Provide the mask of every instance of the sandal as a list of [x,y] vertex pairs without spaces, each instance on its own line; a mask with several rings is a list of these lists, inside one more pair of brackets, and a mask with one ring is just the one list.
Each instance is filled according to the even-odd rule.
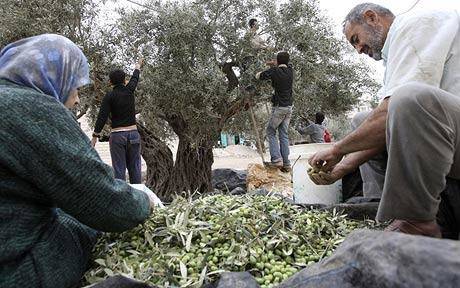
[[400,220],[393,220],[387,228],[385,228],[385,231],[399,232],[412,235],[418,235],[431,237],[438,238],[442,238],[440,227],[438,225],[435,221],[418,222],[414,221]]

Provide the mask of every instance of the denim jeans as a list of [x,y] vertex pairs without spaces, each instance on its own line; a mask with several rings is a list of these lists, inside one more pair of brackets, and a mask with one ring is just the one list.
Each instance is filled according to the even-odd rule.
[[112,132],[109,140],[112,163],[116,179],[126,180],[126,168],[128,169],[129,177],[129,182],[132,184],[141,184],[141,165],[140,142],[140,136],[138,130],[128,131]]
[[[289,146],[288,129],[292,113],[292,106],[282,107],[276,106],[272,108],[272,112],[268,123],[266,131],[268,139],[271,159],[272,162],[276,162],[283,161],[283,165],[290,165],[289,156]],[[278,130],[278,134],[279,142],[275,135]]]

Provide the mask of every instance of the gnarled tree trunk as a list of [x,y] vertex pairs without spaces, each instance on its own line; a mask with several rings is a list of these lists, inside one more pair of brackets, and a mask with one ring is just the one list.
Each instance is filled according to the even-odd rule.
[[180,115],[175,114],[167,117],[167,121],[173,130],[179,138],[179,143],[174,166],[173,174],[171,178],[171,188],[178,193],[183,192],[193,192],[197,191],[203,193],[212,191],[211,178],[211,172],[213,161],[213,146],[212,135],[218,135],[219,131],[213,131],[212,125],[209,126],[210,131],[206,135],[202,135],[202,140],[198,143],[193,143],[189,140],[191,132],[185,119]]
[[179,143],[175,161],[174,163],[172,153],[168,146],[140,123],[137,124],[142,140],[141,144],[142,156],[146,162],[147,166],[147,175],[145,184],[156,193],[164,203],[172,201],[174,197],[182,192],[193,192],[197,191],[204,193],[212,191],[211,176],[211,169],[213,162],[213,154],[212,150],[213,146],[211,141],[203,141],[198,145],[193,145],[188,139],[185,133],[187,132],[185,123],[179,119],[170,119],[174,126],[176,132],[179,137]]
[[147,174],[146,185],[150,188],[164,201],[168,202],[172,200],[176,194],[183,192],[193,192],[197,191],[203,193],[209,192],[213,190],[211,182],[213,158],[213,147],[214,141],[220,133],[223,126],[226,121],[244,108],[248,109],[253,104],[248,97],[243,97],[232,102],[220,119],[213,125],[209,125],[209,129],[199,143],[192,143],[190,135],[190,131],[187,123],[181,115],[171,115],[163,116],[168,123],[179,138],[179,145],[174,163],[172,153],[167,145],[152,133],[144,126],[138,123],[138,128],[142,138],[142,155],[147,165]]
[[187,191],[193,192],[197,191],[204,193],[212,191],[211,174],[212,165],[214,160],[213,158],[212,143],[208,142],[202,143],[195,147],[184,137],[179,137],[179,144],[175,162],[171,185],[174,191],[180,192]]
[[139,123],[137,123],[138,129],[141,136],[141,153],[147,165],[146,186],[153,190],[161,200],[168,202],[172,200],[174,193],[171,187],[171,176],[173,172],[173,167],[174,165],[172,152],[166,144],[160,139],[151,133],[146,127]]

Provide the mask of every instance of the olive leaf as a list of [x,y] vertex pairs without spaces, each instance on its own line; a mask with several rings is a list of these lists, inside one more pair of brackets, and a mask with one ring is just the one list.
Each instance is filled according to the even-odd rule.
[[187,252],[191,250],[190,249],[192,243],[193,231],[192,231],[188,234],[185,247]]
[[105,260],[103,259],[95,259],[94,261],[100,265],[105,267],[106,265]]
[[185,264],[184,264],[181,260],[179,264],[180,266],[180,271],[182,278],[187,278],[187,268]]
[[202,271],[201,271],[199,280],[197,286],[198,287],[202,287],[205,279],[206,278],[207,266],[205,266]]

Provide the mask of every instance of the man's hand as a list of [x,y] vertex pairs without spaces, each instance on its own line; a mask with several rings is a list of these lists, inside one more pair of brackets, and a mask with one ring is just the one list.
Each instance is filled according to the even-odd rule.
[[309,159],[309,163],[311,167],[313,167],[324,172],[328,172],[331,171],[334,166],[341,161],[344,155],[340,153],[336,146],[337,145],[335,145],[330,148],[316,153]]
[[94,137],[93,135],[91,142],[92,147],[94,148],[98,140],[98,137]]
[[341,161],[343,162],[340,162],[335,166],[333,168],[330,172],[326,173],[327,172],[320,171],[317,173],[310,173],[308,174],[310,178],[315,184],[320,185],[330,185],[334,183],[338,180],[343,178],[344,176],[353,171],[356,167],[347,164],[346,161]]
[[[351,173],[361,165],[384,151],[380,148],[367,150],[360,151],[349,154],[342,160],[336,165],[332,167],[331,171],[327,172],[321,171],[321,167],[317,168],[313,166],[315,171],[311,171],[308,173],[311,179],[315,184],[320,185],[329,185],[342,178],[347,174]],[[324,171],[324,166],[322,168]]]
[[141,68],[143,64],[144,58],[142,57],[141,56],[135,66],[135,69],[141,69]]

